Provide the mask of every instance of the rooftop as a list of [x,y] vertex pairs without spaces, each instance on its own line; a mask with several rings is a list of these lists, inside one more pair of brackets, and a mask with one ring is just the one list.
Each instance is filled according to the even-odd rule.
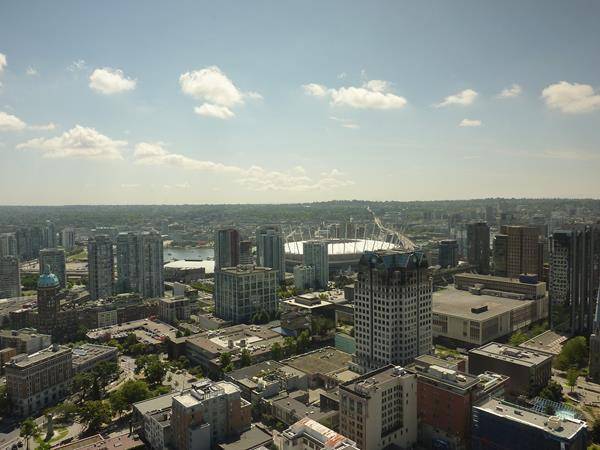
[[30,355],[23,354],[15,356],[6,365],[6,367],[14,367],[23,369],[40,362],[60,355],[60,356],[73,353],[69,347],[54,345]]
[[[516,300],[507,298],[488,295],[474,295],[467,291],[457,289],[453,286],[449,286],[445,288],[432,293],[432,312],[434,313],[457,317],[470,320],[486,320],[511,311],[511,310],[531,305],[532,300]],[[472,311],[473,308],[479,308],[486,305],[488,309],[477,313]]]
[[153,411],[157,411],[162,410],[166,408],[171,407],[173,398],[180,393],[178,392],[174,392],[166,394],[160,396],[138,402],[133,404],[134,409],[136,409],[141,414],[145,414]]
[[210,274],[214,273],[215,260],[198,261],[200,260],[177,260],[166,263],[164,266],[165,269],[182,270],[195,270],[204,269],[206,274]]
[[83,364],[88,361],[103,355],[112,354],[116,356],[118,351],[115,347],[95,344],[85,343],[73,349],[73,365],[79,365]]
[[551,330],[548,330],[526,341],[519,345],[521,347],[533,350],[538,350],[557,355],[560,353],[564,342],[568,339],[566,335],[559,334]]
[[454,278],[483,282],[488,281],[492,282],[509,283],[524,285],[535,286],[545,286],[546,282],[538,281],[536,283],[530,282],[524,282],[517,278],[512,278],[489,275],[470,273],[462,273],[460,274],[456,274]]
[[[366,251],[371,251],[381,249],[391,249],[395,248],[395,245],[389,242],[370,239],[324,239],[327,243],[328,255],[348,255],[361,254]],[[288,254],[303,255],[303,244],[310,241],[294,241],[285,244],[285,253]]]
[[151,344],[159,344],[167,337],[175,337],[177,329],[163,322],[156,320],[142,319],[117,325],[90,330],[86,335],[89,339],[95,340],[104,338],[108,335],[116,339],[125,338],[128,334],[133,333],[144,343]]
[[507,361],[512,363],[529,367],[538,365],[548,361],[552,358],[551,354],[540,351],[532,350],[494,342],[491,342],[481,347],[470,350],[468,354],[477,354]]
[[499,417],[525,424],[541,429],[550,434],[566,439],[571,439],[583,428],[587,426],[585,422],[575,419],[561,419],[536,412],[507,402],[497,398],[489,398],[473,408],[476,410],[481,410]]
[[340,388],[344,390],[350,391],[359,396],[369,397],[372,389],[376,388],[380,385],[401,377],[410,376],[414,376],[414,375],[401,367],[397,366],[389,365],[363,375],[349,382],[343,384]]
[[282,361],[286,364],[303,372],[312,374],[319,373],[331,375],[348,370],[349,365],[352,360],[352,355],[349,354],[332,347],[326,347],[311,352],[289,358],[289,359]]

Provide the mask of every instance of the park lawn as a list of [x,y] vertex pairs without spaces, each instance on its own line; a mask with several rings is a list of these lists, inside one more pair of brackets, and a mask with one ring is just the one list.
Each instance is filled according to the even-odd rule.
[[[64,427],[58,427],[60,428],[55,428],[54,433],[54,434],[51,439],[47,442],[51,444],[53,444],[63,439],[68,433],[68,428]],[[37,444],[41,444],[44,440],[41,436],[37,436],[35,440]]]

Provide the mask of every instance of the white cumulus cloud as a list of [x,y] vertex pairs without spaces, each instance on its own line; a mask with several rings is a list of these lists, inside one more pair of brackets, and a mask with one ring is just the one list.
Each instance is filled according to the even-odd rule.
[[18,131],[22,130],[26,128],[26,123],[19,118],[13,115],[0,111],[0,131]]
[[512,84],[511,86],[504,89],[497,95],[497,98],[503,99],[512,98],[518,97],[522,92],[522,88],[520,85],[516,84]]
[[257,191],[299,191],[324,190],[344,187],[353,184],[352,181],[342,178],[339,171],[333,170],[316,179],[307,175],[306,170],[300,166],[284,171],[270,171],[257,166],[247,168],[192,158],[168,151],[162,143],[147,143],[143,142],[136,145],[134,155],[136,163],[148,165],[173,167],[181,169],[235,176],[235,182],[247,189]]
[[67,67],[67,71],[74,72],[78,72],[85,69],[87,66],[85,60],[81,59],[74,61]]
[[5,54],[1,53],[0,54],[0,73],[1,75],[7,65],[7,59]]
[[465,118],[459,123],[459,127],[478,127],[482,125],[482,124],[481,120],[475,119],[469,119]]
[[236,106],[243,105],[246,99],[261,99],[262,97],[258,92],[244,92],[239,89],[226,74],[222,72],[220,68],[216,66],[210,66],[202,69],[187,72],[180,75],[179,82],[181,89],[183,93],[190,96],[195,99],[203,101],[203,105],[195,108],[195,112],[200,115],[213,117],[223,119],[229,119],[235,115],[231,109]]
[[71,157],[93,159],[105,159],[109,160],[113,159],[122,159],[122,150],[127,145],[127,141],[115,140],[101,134],[92,128],[77,125],[59,136],[52,138],[36,138],[17,145],[17,149],[28,149],[41,151],[44,157],[51,158],[69,158]]
[[435,105],[437,107],[443,107],[453,105],[459,105],[466,106],[472,104],[475,100],[479,93],[471,89],[467,89],[452,95],[448,96],[441,102]]
[[370,80],[358,87],[352,86],[338,88],[340,89],[328,88],[319,84],[311,83],[302,86],[306,94],[320,98],[329,97],[331,106],[345,106],[358,109],[379,109],[383,110],[394,109],[398,109],[403,107],[408,103],[405,98],[390,92],[390,83],[383,80]]
[[588,113],[600,109],[600,93],[595,91],[593,87],[587,84],[571,83],[562,80],[561,82],[550,85],[542,91],[542,98],[545,102],[548,108],[556,109],[564,113],[574,114],[583,113]]
[[221,119],[229,119],[235,116],[235,115],[228,107],[224,106],[207,103],[205,103],[199,107],[195,107],[194,110],[196,114],[204,116],[213,117]]
[[137,80],[126,77],[122,70],[107,67],[99,69],[95,69],[89,78],[90,80],[89,87],[96,91],[107,95],[129,91],[136,89]]

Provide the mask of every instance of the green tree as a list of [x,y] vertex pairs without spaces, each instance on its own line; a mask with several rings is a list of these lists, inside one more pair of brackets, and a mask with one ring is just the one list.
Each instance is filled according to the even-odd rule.
[[562,392],[563,390],[562,385],[556,382],[551,380],[540,392],[540,397],[557,402],[561,402],[563,396]]
[[517,331],[510,337],[509,344],[514,346],[518,346],[529,339],[529,337],[524,333],[520,331]]
[[556,364],[559,369],[566,370],[571,367],[581,368],[587,366],[588,354],[587,345],[585,337],[581,336],[578,336],[571,339],[566,342],[557,358]]
[[166,374],[166,370],[165,365],[161,362],[157,356],[153,355],[153,356],[146,365],[144,369],[144,375],[147,381],[152,385],[157,385],[162,384]]
[[128,410],[129,404],[126,399],[121,390],[117,390],[110,393],[108,401],[109,401],[112,411],[120,417],[122,413]]
[[291,356],[295,354],[296,354],[297,349],[297,345],[296,340],[292,337],[289,336],[284,338],[284,346],[283,344],[284,351],[287,356]]
[[112,416],[111,408],[109,403],[101,400],[86,401],[79,409],[78,413],[80,420],[86,427],[88,431],[93,432],[98,431],[102,426],[104,424],[110,423]]
[[5,416],[9,414],[11,409],[10,399],[8,395],[7,384],[2,384],[4,385],[0,385],[0,416],[4,417]]
[[128,405],[144,400],[150,397],[150,391],[147,383],[142,380],[128,380],[119,388],[117,392],[121,394]]
[[231,358],[231,354],[228,352],[223,352],[220,356],[220,365],[223,369],[224,368],[232,363]]
[[248,349],[244,348],[241,352],[240,359],[240,363],[241,367],[244,367],[249,366],[252,364],[252,360],[251,355]]
[[566,377],[567,379],[567,383],[570,388],[570,391],[573,392],[573,390],[577,383],[577,380],[579,376],[579,372],[576,367],[572,367],[568,369]]
[[92,374],[88,372],[81,372],[74,375],[72,386],[73,392],[80,392],[80,401],[84,401],[89,398],[94,388],[94,382]]
[[78,409],[76,405],[70,402],[65,402],[57,405],[52,409],[52,414],[56,417],[56,421],[61,422],[71,422],[77,414]]
[[297,339],[297,351],[300,353],[304,353],[309,348],[311,340],[309,332],[305,330],[300,333],[300,334]]
[[27,418],[21,423],[19,436],[26,440],[27,449],[29,449],[29,441],[31,437],[37,437],[40,433],[40,429],[36,422],[31,418]]
[[283,350],[280,343],[276,342],[271,346],[271,356],[273,360],[278,361],[282,359],[283,357]]
[[595,417],[590,430],[590,437],[593,443],[600,443],[600,418]]

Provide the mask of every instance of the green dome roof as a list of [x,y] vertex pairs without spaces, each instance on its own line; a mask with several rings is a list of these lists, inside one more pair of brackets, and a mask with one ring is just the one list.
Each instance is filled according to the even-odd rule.
[[56,287],[60,285],[59,280],[57,276],[51,272],[50,266],[46,265],[44,269],[44,273],[39,276],[37,284],[38,288],[45,288]]

